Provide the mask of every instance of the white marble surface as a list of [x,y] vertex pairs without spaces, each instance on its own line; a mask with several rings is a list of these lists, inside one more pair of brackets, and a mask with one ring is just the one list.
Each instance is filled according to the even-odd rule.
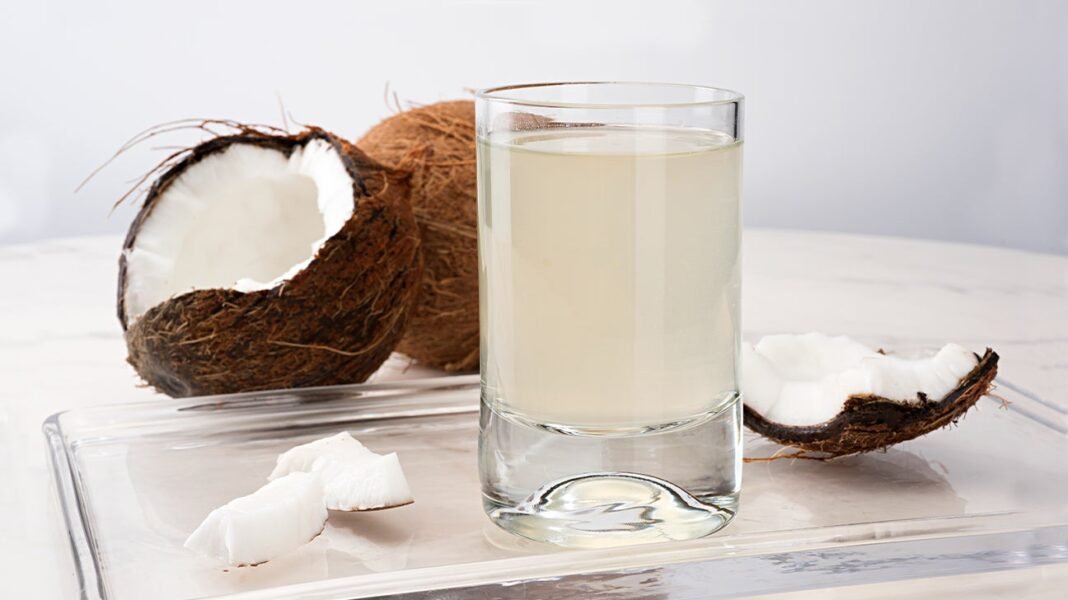
[[[1068,401],[1068,258],[985,247],[859,236],[757,230],[747,232],[744,261],[744,321],[747,338],[774,332],[820,331],[851,334],[888,347],[954,341],[978,350],[990,345],[1002,355],[1001,376],[1052,401]],[[143,386],[125,360],[125,348],[113,308],[118,236],[54,241],[22,246],[0,247],[0,314],[0,400],[0,598],[72,598],[77,592],[77,583],[51,485],[40,423],[49,415],[64,409],[160,397]],[[1028,580],[1036,598],[1062,591],[1068,579],[1068,568],[1044,567],[1039,578]],[[992,574],[991,590],[1005,590],[1009,580]],[[886,597],[882,586],[859,596]],[[918,584],[895,584],[897,593]]]

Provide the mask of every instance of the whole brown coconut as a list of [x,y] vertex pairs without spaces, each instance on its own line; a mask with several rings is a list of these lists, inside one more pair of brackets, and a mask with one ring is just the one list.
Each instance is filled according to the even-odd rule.
[[[165,172],[151,188],[126,238],[118,280],[118,315],[124,330],[131,364],[148,383],[171,396],[183,396],[362,382],[385,361],[403,332],[416,298],[422,270],[416,224],[406,202],[408,179],[366,157],[359,149],[320,129],[311,128],[297,135],[275,135],[249,130],[203,142]],[[148,252],[156,246],[138,243],[144,229],[166,230],[175,208],[160,209],[194,187],[189,181],[199,166],[213,160],[204,177],[222,179],[220,190],[226,191],[225,157],[250,154],[283,166],[312,153],[312,149],[334,169],[334,196],[344,211],[335,232],[323,241],[314,257],[306,249],[310,262],[269,288],[242,292],[239,286],[196,289],[170,297],[147,308],[130,308],[132,297],[154,284],[151,277],[134,273],[144,259],[133,258],[135,251]],[[204,219],[183,225],[196,232],[211,228],[234,231],[237,225]],[[285,210],[290,188],[305,185],[298,175],[272,197],[277,210]],[[263,245],[283,247],[288,224],[282,221]],[[252,192],[273,184],[276,173],[267,172],[249,184]],[[251,192],[240,195],[235,202],[254,203],[266,199]],[[225,249],[211,256],[222,262],[229,256]],[[221,196],[197,199],[206,203],[221,201]]]
[[411,172],[411,205],[420,229],[424,267],[419,303],[397,350],[428,364],[450,371],[476,370],[479,364],[478,269],[477,260],[477,206],[474,105],[472,101],[448,101],[408,110],[386,119],[367,132],[356,144],[380,163]]
[[997,373],[998,354],[988,348],[975,367],[961,381],[958,386],[939,401],[929,402],[922,398],[914,402],[902,402],[871,395],[856,395],[849,397],[839,415],[828,421],[814,426],[787,426],[770,421],[748,406],[744,407],[744,424],[753,431],[782,445],[820,453],[828,458],[872,451],[915,438],[955,422],[983,396],[987,394]]

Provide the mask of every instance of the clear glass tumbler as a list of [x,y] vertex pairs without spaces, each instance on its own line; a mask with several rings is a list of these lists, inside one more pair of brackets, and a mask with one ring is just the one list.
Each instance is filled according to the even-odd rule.
[[496,524],[523,537],[569,546],[591,547],[704,536],[725,526],[736,511],[741,473],[741,408],[737,382],[739,337],[740,183],[742,164],[742,96],[732,91],[700,86],[644,83],[588,82],[518,85],[482,90],[477,96],[482,405],[479,460],[485,510]]

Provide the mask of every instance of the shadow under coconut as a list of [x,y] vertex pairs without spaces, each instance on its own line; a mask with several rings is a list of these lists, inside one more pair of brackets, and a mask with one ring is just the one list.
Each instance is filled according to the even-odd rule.
[[[744,468],[742,500],[736,526],[749,532],[843,525],[854,523],[892,521],[959,516],[966,514],[967,503],[951,485],[941,464],[895,446],[885,451],[844,457],[824,462],[785,458],[767,462],[747,463]],[[761,442],[747,444],[747,454],[751,456],[771,456],[780,446]]]
[[328,542],[327,567],[332,576],[351,575],[353,571],[353,563],[358,563],[371,572],[399,571],[408,567],[409,555],[415,534],[408,522],[405,507],[390,510],[388,517],[384,511],[371,511],[371,513],[331,511],[323,535]]

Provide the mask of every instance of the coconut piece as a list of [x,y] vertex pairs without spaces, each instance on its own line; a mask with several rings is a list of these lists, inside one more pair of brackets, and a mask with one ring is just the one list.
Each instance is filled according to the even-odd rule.
[[317,473],[297,472],[271,481],[252,494],[238,498],[212,511],[204,521],[186,540],[185,547],[209,557],[216,558],[234,566],[255,566],[287,553],[310,541],[320,534],[324,528],[328,514],[324,500],[322,481]]
[[314,127],[296,135],[271,135],[247,128],[237,135],[216,137],[193,148],[154,183],[128,233],[120,263],[118,313],[126,335],[130,363],[147,382],[171,396],[180,396],[362,382],[390,355],[414,307],[421,275],[418,231],[407,203],[407,178],[371,160],[354,146]]
[[479,366],[479,345],[476,163],[474,105],[472,101],[448,101],[415,108],[389,117],[368,131],[356,144],[379,162],[411,173],[411,203],[420,231],[425,268],[418,306],[397,349],[420,361],[450,371],[474,370]]
[[407,505],[414,502],[409,486],[396,453],[391,453],[387,455],[355,458],[321,457],[313,465],[312,470],[321,474],[326,484],[326,501],[329,509],[343,511],[364,511],[385,509]]
[[283,477],[294,472],[307,471],[319,474],[324,482],[326,506],[332,510],[349,511],[361,511],[385,509],[411,504],[414,500],[396,453],[381,456],[369,450],[346,431],[335,435],[295,447],[280,455],[269,478]]
[[317,459],[324,457],[332,457],[351,460],[357,460],[373,458],[378,456],[364,446],[347,431],[342,432],[294,447],[281,454],[276,460],[276,465],[267,479],[272,480],[296,472],[311,472]]
[[783,445],[836,456],[874,450],[917,437],[956,421],[988,391],[997,371],[998,355],[988,348],[982,358],[957,344],[948,344],[932,357],[911,359],[885,355],[849,338],[812,334],[766,336],[754,346],[743,344],[741,382],[746,427]]

